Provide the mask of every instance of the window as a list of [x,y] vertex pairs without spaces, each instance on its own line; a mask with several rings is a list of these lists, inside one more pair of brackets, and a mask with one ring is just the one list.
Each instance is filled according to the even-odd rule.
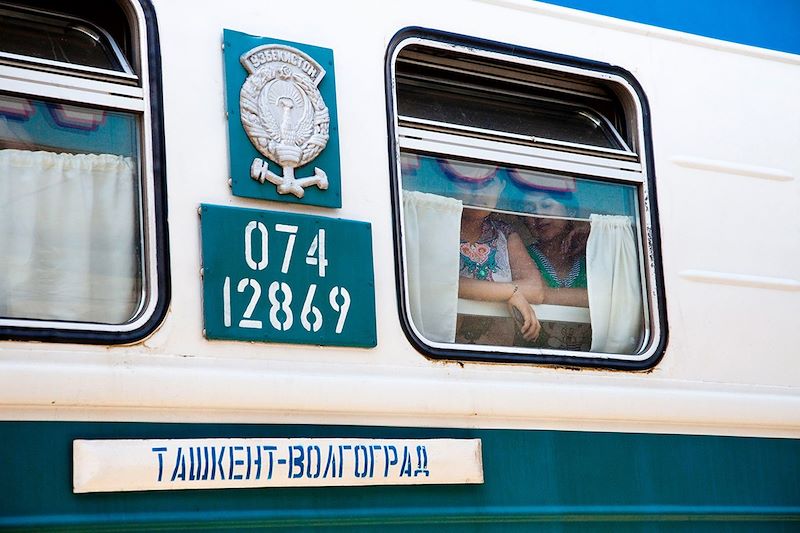
[[649,146],[646,101],[634,79],[624,70],[606,65],[513,47],[425,30],[406,30],[395,37],[388,56],[387,81],[392,145],[397,254],[401,288],[401,312],[408,337],[426,355],[443,358],[586,365],[619,368],[646,368],[656,363],[665,343],[658,250],[653,173]]
[[160,322],[167,304],[167,277],[163,169],[157,65],[153,64],[154,20],[151,7],[134,2],[88,2],[67,15],[60,12],[68,8],[59,2],[0,4],[0,162],[0,326],[0,335],[5,338],[112,343],[125,343],[143,338]]

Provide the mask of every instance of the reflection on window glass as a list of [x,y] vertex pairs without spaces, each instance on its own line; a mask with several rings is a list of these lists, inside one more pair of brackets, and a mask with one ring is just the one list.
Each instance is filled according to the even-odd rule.
[[[403,94],[403,99],[399,101],[398,113],[404,117],[415,117],[442,123],[454,124],[494,131],[614,149],[627,149],[597,115],[589,110],[556,103],[539,101],[531,102],[512,97],[501,99],[497,95],[458,87],[444,89],[440,87],[406,81],[401,83],[399,89]],[[488,100],[492,100],[492,105],[487,105]]]
[[0,250],[0,317],[119,324],[127,322],[136,315],[142,303],[142,269],[138,137],[138,119],[132,114],[106,111],[33,99],[0,95]]
[[603,182],[597,180],[532,169],[513,168],[495,164],[463,161],[450,158],[409,153],[401,153],[402,184],[405,189],[462,199],[467,206],[482,207],[480,191],[476,192],[471,198],[464,199],[458,191],[463,188],[460,184],[469,183],[468,176],[495,175],[503,185],[501,193],[497,195],[495,209],[520,213],[537,214],[536,203],[531,201],[536,193],[549,193],[563,203],[575,218],[588,219],[591,214],[612,214],[636,216],[636,186]]
[[129,70],[122,57],[115,52],[111,43],[103,33],[88,24],[76,19],[54,16],[33,10],[19,10],[0,6],[0,51],[41,59],[117,71]]
[[635,219],[637,200],[635,185],[607,183],[581,177],[406,152],[401,154],[401,171],[410,308],[415,327],[429,340],[448,343],[622,353],[633,353],[638,349],[642,335],[642,305]]

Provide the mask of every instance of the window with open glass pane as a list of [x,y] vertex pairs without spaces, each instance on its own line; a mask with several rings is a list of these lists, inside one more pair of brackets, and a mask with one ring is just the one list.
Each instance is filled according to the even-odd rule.
[[641,155],[630,148],[642,144],[615,91],[589,77],[546,70],[540,62],[527,69],[520,60],[482,57],[479,51],[415,42],[396,51],[393,63],[399,209],[405,313],[416,337],[428,346],[460,353],[506,353],[507,359],[548,354],[564,357],[636,359],[652,341],[651,306],[647,292],[652,267],[644,251],[646,178]]
[[[157,275],[156,259],[161,253],[154,239],[157,233],[155,179],[153,172],[152,120],[149,114],[149,95],[144,90],[146,72],[135,72],[108,32],[76,16],[47,11],[40,6],[21,3],[0,5],[0,23],[4,29],[0,38],[0,249],[0,335],[15,338],[125,342],[143,336],[160,319],[155,314],[163,286]],[[129,20],[121,6],[112,3],[105,14],[113,20]],[[128,45],[131,56],[147,49],[146,40]],[[127,34],[145,37],[144,28],[125,28]],[[131,14],[137,12],[138,4],[130,3]],[[133,63],[146,65],[142,56]]]

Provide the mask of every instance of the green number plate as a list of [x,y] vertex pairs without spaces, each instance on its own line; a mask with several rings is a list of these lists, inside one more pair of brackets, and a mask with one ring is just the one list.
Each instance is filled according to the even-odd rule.
[[370,223],[317,216],[209,205],[201,205],[205,336],[214,339],[370,347],[376,346],[376,331],[371,229]]

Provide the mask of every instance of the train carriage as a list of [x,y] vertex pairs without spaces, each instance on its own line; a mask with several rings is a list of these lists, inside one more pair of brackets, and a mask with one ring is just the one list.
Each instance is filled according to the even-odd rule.
[[0,1],[0,508],[0,528],[11,530],[301,529],[422,530],[794,531],[800,521],[800,433],[796,313],[800,283],[798,218],[800,47],[795,29],[800,10],[790,3],[654,4],[461,0],[385,3],[114,0],[76,3]]

